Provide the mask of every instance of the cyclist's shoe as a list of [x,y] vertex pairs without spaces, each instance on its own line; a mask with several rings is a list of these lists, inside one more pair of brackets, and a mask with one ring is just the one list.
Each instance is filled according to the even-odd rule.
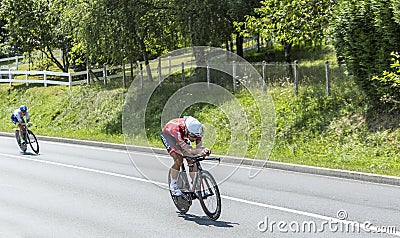
[[21,137],[20,140],[20,144],[26,144],[26,140],[25,142],[24,138]]
[[171,183],[170,186],[171,191],[172,195],[177,196],[182,196],[183,194],[180,190],[176,182],[175,183]]
[[205,190],[201,191],[201,194],[203,199],[209,197],[211,195],[210,191],[203,191]]

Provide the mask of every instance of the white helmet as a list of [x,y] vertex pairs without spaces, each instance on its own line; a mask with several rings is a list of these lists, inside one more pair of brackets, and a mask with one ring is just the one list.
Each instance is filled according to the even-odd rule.
[[202,137],[203,135],[203,128],[201,123],[196,119],[190,116],[184,116],[184,118],[185,124],[189,132],[189,135],[192,137]]

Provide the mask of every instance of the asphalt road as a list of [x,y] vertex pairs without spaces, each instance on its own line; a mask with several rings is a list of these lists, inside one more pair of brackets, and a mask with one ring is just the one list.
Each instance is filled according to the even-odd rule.
[[203,167],[209,170],[219,183],[219,187],[222,194],[222,213],[218,221],[211,221],[204,214],[197,200],[186,215],[178,214],[166,189],[168,168],[172,161],[168,156],[84,146],[40,141],[41,153],[37,155],[20,152],[13,138],[0,137],[0,237],[10,238],[15,237],[135,237],[393,237],[400,236],[400,187],[267,169],[259,170],[255,168],[224,164],[202,163]]

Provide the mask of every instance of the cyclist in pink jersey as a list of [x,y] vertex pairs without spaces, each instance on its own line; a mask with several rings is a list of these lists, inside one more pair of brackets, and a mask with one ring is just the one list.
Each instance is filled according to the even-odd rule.
[[[182,194],[177,184],[177,179],[180,168],[183,162],[183,155],[196,156],[207,156],[211,154],[211,150],[205,147],[202,147],[203,128],[201,123],[196,119],[190,116],[186,116],[182,118],[176,118],[171,120],[166,124],[162,130],[161,137],[163,143],[171,157],[174,159],[174,163],[171,168],[171,191],[173,195],[177,196],[181,196]],[[188,161],[190,173],[192,177],[194,172],[198,171],[194,164],[189,160]],[[194,148],[192,147],[191,142],[196,142],[196,147]]]

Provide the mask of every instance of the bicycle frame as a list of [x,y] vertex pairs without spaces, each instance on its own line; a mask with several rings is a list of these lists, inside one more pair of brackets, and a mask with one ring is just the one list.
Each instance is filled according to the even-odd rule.
[[[201,191],[201,185],[202,184],[198,183],[202,181],[198,179],[202,178],[201,177],[202,171],[203,171],[200,161],[207,160],[218,160],[220,163],[220,158],[210,158],[196,157],[184,156],[184,158],[188,160],[192,160],[194,165],[196,166],[196,170],[198,171],[193,171],[195,174],[192,180],[192,184],[191,186],[189,182],[189,192],[190,192],[192,196],[198,194],[195,192],[200,191]],[[186,167],[183,163],[180,170],[185,173],[187,176],[186,171]],[[191,173],[189,168],[189,175]],[[189,164],[188,167],[190,168]],[[200,186],[199,188],[197,187]]]

